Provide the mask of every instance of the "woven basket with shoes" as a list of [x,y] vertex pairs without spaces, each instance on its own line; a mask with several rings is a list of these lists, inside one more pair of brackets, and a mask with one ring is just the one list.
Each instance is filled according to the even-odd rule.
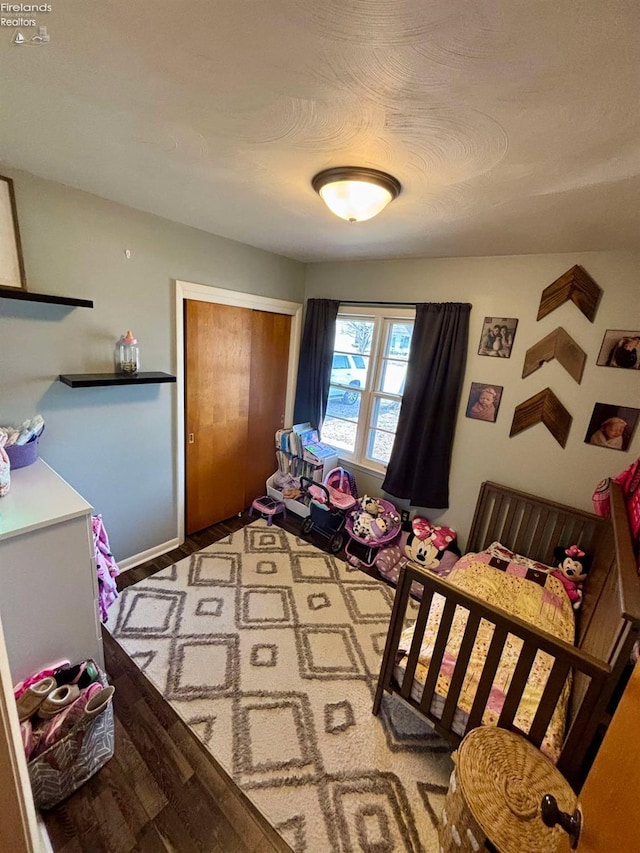
[[554,765],[526,739],[509,731],[495,727],[481,727],[469,732],[454,755],[454,768],[439,827],[439,836],[442,853],[474,853],[485,848],[485,842],[489,841],[501,853],[555,853],[564,833],[558,825],[550,829],[541,818],[541,801],[549,793],[556,798],[560,810],[572,814],[578,805],[576,795]]
[[[66,735],[27,764],[35,803],[38,808],[49,809],[71,794],[92,776],[113,756],[115,739],[113,706],[111,700],[97,716],[83,716]],[[99,680],[103,687],[109,687],[106,675],[94,664],[98,670]]]

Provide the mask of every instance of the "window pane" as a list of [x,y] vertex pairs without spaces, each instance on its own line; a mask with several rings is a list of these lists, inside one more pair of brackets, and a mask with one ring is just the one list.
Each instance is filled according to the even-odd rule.
[[374,403],[372,415],[372,426],[396,433],[401,402],[397,400],[393,400],[382,398],[377,398]]
[[[341,452],[352,454],[354,461],[370,461],[385,467],[389,460],[397,427],[402,396],[405,389],[407,366],[414,325],[412,317],[407,319],[384,317],[382,312],[375,312],[375,316],[341,314],[337,317],[328,407],[322,433],[322,439],[335,446]],[[366,418],[368,423],[361,423]]]
[[369,359],[367,356],[347,354],[334,353],[330,381],[336,384],[354,388],[360,388],[364,389],[366,386],[367,372]]
[[387,465],[389,461],[394,440],[394,434],[371,429],[369,433],[367,456],[374,461]]
[[404,359],[408,358],[413,328],[413,323],[394,322],[389,324],[386,346],[385,355],[389,355]]
[[361,395],[359,392],[331,386],[329,394],[326,416],[330,416],[337,417],[357,422],[360,413]]
[[333,359],[332,370],[348,369],[349,363],[346,355],[334,354]]
[[336,325],[336,332],[334,350],[350,353],[370,353],[374,326],[374,321],[355,317],[351,319],[338,319]]
[[407,362],[383,359],[380,377],[380,386],[378,390],[385,393],[402,395],[404,390],[407,366]]
[[325,419],[322,428],[322,440],[337,448],[353,452],[355,447],[357,424],[352,422],[333,417],[329,415]]

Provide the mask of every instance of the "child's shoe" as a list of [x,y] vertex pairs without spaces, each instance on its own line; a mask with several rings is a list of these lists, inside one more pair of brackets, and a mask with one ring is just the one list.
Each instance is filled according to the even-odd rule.
[[75,701],[57,714],[44,725],[42,730],[37,732],[37,744],[34,751],[35,756],[40,754],[67,735],[79,720],[86,716],[92,717],[96,716],[104,710],[112,698],[115,688],[111,686],[104,688],[101,683],[93,683],[83,691]]
[[50,718],[57,714],[77,699],[81,693],[76,684],[66,684],[51,691],[38,708],[37,713],[39,718],[45,720]]
[[115,691],[115,686],[109,685],[101,690],[92,695],[86,705],[84,712],[85,716],[92,718],[97,716],[102,713],[111,701]]
[[13,687],[14,696],[17,701],[24,692],[31,686],[49,676],[53,676],[58,669],[69,666],[71,662],[67,659],[63,659],[46,667],[41,671],[30,676]]
[[16,702],[20,723],[33,716],[48,696],[56,687],[56,683],[53,677],[49,676],[33,684],[26,689],[19,697]]

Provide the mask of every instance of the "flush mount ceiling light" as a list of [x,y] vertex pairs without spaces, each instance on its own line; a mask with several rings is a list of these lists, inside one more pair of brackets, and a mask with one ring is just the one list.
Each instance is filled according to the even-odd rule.
[[385,172],[363,167],[337,167],[322,171],[313,178],[312,185],[332,212],[339,217],[350,222],[365,221],[374,217],[384,209],[388,203],[397,197],[402,189],[398,180]]

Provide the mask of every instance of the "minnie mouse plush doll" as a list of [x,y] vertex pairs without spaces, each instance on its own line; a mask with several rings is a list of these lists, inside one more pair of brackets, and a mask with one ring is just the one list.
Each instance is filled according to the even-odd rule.
[[447,575],[461,554],[456,542],[456,531],[448,527],[434,525],[426,519],[421,517],[415,517],[412,522],[412,532],[409,533],[405,547],[406,556],[421,567],[429,569],[437,574]]
[[576,544],[566,548],[559,546],[554,549],[554,558],[557,562],[557,568],[550,574],[560,580],[575,610],[579,609],[583,596],[582,584],[586,578],[591,559]]

